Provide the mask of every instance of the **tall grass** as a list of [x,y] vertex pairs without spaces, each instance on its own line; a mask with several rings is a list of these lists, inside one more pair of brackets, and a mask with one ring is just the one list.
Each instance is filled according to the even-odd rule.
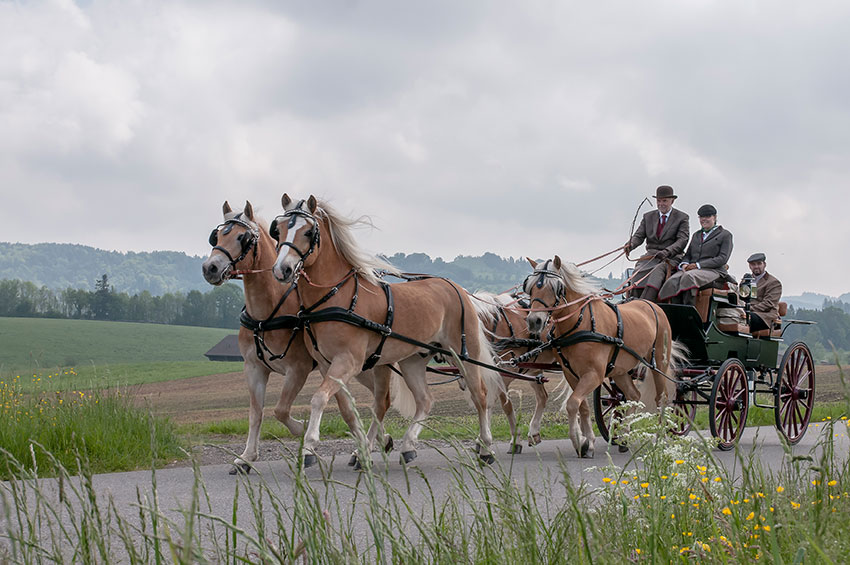
[[[156,493],[156,472],[152,471],[152,493],[137,493],[137,510],[127,515],[93,489],[90,463],[82,456],[75,464],[82,477],[75,481],[65,467],[45,453],[64,488],[64,496],[52,496],[35,480],[37,472],[11,460],[18,478],[0,490],[6,522],[4,533],[9,560],[30,563],[77,562],[292,563],[304,555],[310,563],[662,563],[696,561],[715,563],[838,563],[850,560],[850,465],[846,454],[836,454],[834,437],[849,430],[846,418],[825,423],[817,447],[808,454],[795,454],[789,449],[780,468],[765,468],[755,452],[738,452],[734,469],[725,468],[714,459],[711,443],[698,437],[672,438],[658,421],[631,421],[628,439],[634,457],[627,467],[606,466],[599,484],[576,483],[563,466],[551,476],[532,483],[497,465],[483,470],[474,455],[459,446],[446,450],[449,485],[444,496],[433,493],[429,478],[416,470],[387,465],[378,471],[365,456],[364,469],[353,486],[332,479],[329,469],[322,467],[320,479],[292,463],[286,478],[238,479],[231,512],[216,515],[197,467],[190,500],[176,518],[162,510]],[[410,489],[421,488],[427,495],[424,509],[408,505]],[[238,504],[247,502],[251,510],[248,521],[238,521]],[[282,496],[278,480],[290,481],[292,495]],[[411,473],[399,489],[392,474]]]
[[131,469],[150,464],[153,458],[150,438],[152,429],[158,452],[164,457],[181,456],[179,441],[174,426],[167,420],[151,417],[147,411],[135,407],[131,399],[118,388],[108,388],[84,391],[69,388],[57,389],[51,384],[58,375],[50,374],[26,379],[16,376],[7,381],[0,379],[0,449],[0,479],[13,476],[17,467],[29,469],[52,469],[54,461],[66,467],[74,468],[78,457],[83,454],[93,472],[105,472]]

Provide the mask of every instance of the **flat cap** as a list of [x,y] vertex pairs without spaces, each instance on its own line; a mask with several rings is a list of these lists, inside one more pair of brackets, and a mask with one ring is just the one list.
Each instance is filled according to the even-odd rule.
[[757,262],[762,261],[762,262],[766,261],[766,258],[764,253],[753,253],[747,260],[747,262]]
[[703,217],[717,215],[717,210],[713,205],[709,204],[703,204],[698,210],[698,216]]

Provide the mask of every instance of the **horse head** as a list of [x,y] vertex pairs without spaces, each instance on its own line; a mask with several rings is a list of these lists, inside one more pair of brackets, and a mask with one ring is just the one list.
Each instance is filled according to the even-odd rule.
[[[527,276],[523,284],[523,290],[530,298],[530,311],[526,319],[530,335],[537,338],[548,321],[554,308],[563,302],[565,297],[565,285],[560,273],[562,265],[560,257],[556,255],[554,259],[539,263],[528,259],[534,271]],[[535,308],[536,303],[539,307]]]
[[276,242],[278,253],[273,269],[274,276],[281,282],[285,284],[292,282],[304,267],[308,267],[316,260],[321,243],[321,223],[317,215],[318,205],[317,199],[312,195],[306,200],[294,201],[285,193],[281,201],[285,212],[277,217],[270,223],[269,234]]
[[256,259],[261,232],[260,228],[254,217],[253,206],[247,201],[245,207],[241,212],[234,212],[226,200],[223,205],[223,222],[214,228],[210,234],[209,239],[212,250],[209,257],[202,265],[202,269],[205,280],[210,284],[219,285],[230,279],[233,272],[242,268],[250,268]]

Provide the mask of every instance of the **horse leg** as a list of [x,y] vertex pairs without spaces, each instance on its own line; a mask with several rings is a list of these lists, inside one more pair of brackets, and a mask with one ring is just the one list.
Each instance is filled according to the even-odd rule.
[[549,395],[542,383],[534,383],[532,386],[536,396],[535,410],[529,425],[528,435],[529,446],[538,445],[541,441],[540,430],[542,419]]
[[259,460],[258,442],[263,416],[264,401],[269,372],[265,367],[246,363],[244,371],[248,387],[250,404],[249,413],[249,431],[244,451],[239,457],[235,459],[230,474],[235,474],[241,470],[247,474],[250,470],[250,463]]
[[427,362],[416,357],[409,358],[399,363],[405,382],[415,399],[415,411],[413,419],[404,436],[401,449],[401,463],[408,463],[416,458],[416,443],[424,422],[430,413],[432,402],[426,379],[425,368]]
[[589,440],[590,439],[583,436],[579,419],[579,413],[582,404],[587,405],[587,398],[602,381],[600,376],[595,370],[582,375],[573,388],[573,392],[566,403],[566,409],[568,417],[570,439],[579,457],[593,456],[593,450]]
[[356,414],[350,404],[347,391],[340,391],[341,387],[349,381],[354,375],[358,373],[360,368],[352,357],[346,356],[336,356],[327,371],[321,384],[311,399],[311,413],[304,439],[304,466],[309,467],[318,461],[315,451],[320,439],[320,425],[323,413],[331,396],[336,396],[342,416],[357,439],[362,439],[362,433],[357,422]]
[[514,410],[512,401],[507,393],[508,388],[513,379],[504,376],[504,391],[499,391],[499,399],[509,424],[511,439],[508,454],[512,454],[521,453],[522,447],[518,441],[517,433],[516,416]]
[[357,376],[357,379],[369,388],[373,395],[373,417],[367,435],[368,447],[370,452],[374,447],[375,441],[379,433],[381,433],[383,449],[391,449],[392,437],[383,434],[383,419],[391,404],[390,389],[390,383],[392,375],[388,366],[382,364],[369,371],[364,372]]
[[304,425],[303,421],[296,419],[291,416],[291,409],[297,395],[302,390],[312,368],[312,363],[308,358],[305,360],[301,360],[288,366],[284,374],[284,379],[280,397],[274,411],[275,418],[283,423],[295,437],[299,437],[303,435],[304,431]]
[[587,445],[585,456],[589,458],[594,458],[595,437],[591,420],[591,413],[590,404],[586,397],[579,407],[581,429],[585,439],[583,445]]
[[478,445],[481,447],[479,451],[481,460],[488,464],[495,461],[491,448],[492,442],[492,435],[490,427],[490,408],[487,396],[487,389],[481,374],[481,370],[477,365],[465,364],[466,376],[465,378],[472,402],[478,412],[479,420],[479,430]]

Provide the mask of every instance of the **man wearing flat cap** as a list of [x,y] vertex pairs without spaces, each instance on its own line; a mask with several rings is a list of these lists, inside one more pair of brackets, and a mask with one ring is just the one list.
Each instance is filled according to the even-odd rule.
[[693,234],[689,245],[678,267],[678,271],[666,281],[659,292],[659,299],[676,303],[693,304],[697,291],[719,279],[727,276],[726,266],[730,257],[733,246],[732,234],[716,223],[717,210],[713,205],[705,204],[699,208],[698,213],[701,229]]
[[779,318],[779,303],[782,293],[782,286],[779,280],[766,272],[766,258],[764,253],[755,253],[747,259],[751,273],[742,278],[741,284],[748,283],[754,292],[749,302],[750,319],[749,324],[751,332],[771,328],[773,321]]
[[669,271],[668,266],[675,268],[679,262],[688,240],[689,226],[689,218],[687,214],[672,207],[677,196],[672,187],[664,185],[657,187],[655,196],[657,209],[644,214],[640,225],[624,248],[627,253],[646,242],[646,254],[639,258],[632,279],[634,286],[629,296],[655,301]]

